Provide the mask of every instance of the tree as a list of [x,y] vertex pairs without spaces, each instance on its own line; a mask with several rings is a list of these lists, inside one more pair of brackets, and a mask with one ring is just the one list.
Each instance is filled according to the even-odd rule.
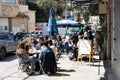
[[91,4],[89,7],[89,11],[92,17],[93,16],[98,15],[98,9],[99,11],[98,6],[98,4]]
[[80,15],[83,16],[84,20],[87,22],[89,20],[89,16],[98,16],[99,15],[98,12],[98,4],[91,4],[87,6],[80,6]]
[[64,10],[64,6],[61,0],[55,0],[54,4],[50,1],[52,0],[36,0],[36,3],[28,2],[27,3],[29,7],[30,10],[35,10],[36,12],[36,22],[48,22],[49,14],[49,12],[50,8],[54,6],[56,14],[57,15],[61,16],[62,14],[63,8]]
[[36,22],[46,22],[47,20],[47,18],[44,12],[44,9],[40,7],[39,6],[38,4],[31,2],[26,3],[28,4],[30,10],[32,10],[36,11],[35,15],[36,14],[35,16],[36,18]]

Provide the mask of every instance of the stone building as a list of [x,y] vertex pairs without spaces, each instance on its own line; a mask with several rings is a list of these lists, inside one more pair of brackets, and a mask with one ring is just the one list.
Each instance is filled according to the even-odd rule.
[[[0,32],[16,32],[14,33],[19,32],[31,32],[35,30],[35,11],[33,11],[29,10],[27,4],[26,6],[24,2],[21,2],[20,4],[19,0],[0,0]],[[24,1],[26,0],[22,0]]]

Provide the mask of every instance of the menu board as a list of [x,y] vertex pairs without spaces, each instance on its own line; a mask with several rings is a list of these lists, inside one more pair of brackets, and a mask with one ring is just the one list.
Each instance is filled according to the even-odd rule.
[[90,54],[91,50],[91,41],[89,40],[82,40],[80,41],[79,50],[80,54]]

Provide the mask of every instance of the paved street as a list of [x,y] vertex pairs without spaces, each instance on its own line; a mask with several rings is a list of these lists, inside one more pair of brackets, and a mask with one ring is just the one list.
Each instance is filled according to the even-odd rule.
[[99,67],[99,62],[95,62],[95,64],[90,66],[89,64],[88,66],[88,62],[85,61],[85,63],[83,60],[82,64],[78,61],[71,61],[67,58],[69,57],[65,55],[63,55],[58,62],[58,67],[60,68],[60,72],[59,70],[55,75],[50,76],[40,75],[34,74],[33,76],[29,76],[19,70],[18,69],[18,63],[17,59],[13,54],[12,56],[8,56],[5,60],[1,61],[0,62],[0,80],[107,80],[104,77],[105,69],[104,71],[103,62],[102,60],[100,64],[101,65],[100,70],[100,75],[98,75],[98,69],[99,71],[98,65]]

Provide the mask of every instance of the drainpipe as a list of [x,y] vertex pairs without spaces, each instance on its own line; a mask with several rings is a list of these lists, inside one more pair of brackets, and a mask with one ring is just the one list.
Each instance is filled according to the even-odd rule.
[[108,22],[107,35],[108,35],[107,40],[108,40],[107,43],[107,59],[110,60],[111,58],[111,0],[108,0]]

